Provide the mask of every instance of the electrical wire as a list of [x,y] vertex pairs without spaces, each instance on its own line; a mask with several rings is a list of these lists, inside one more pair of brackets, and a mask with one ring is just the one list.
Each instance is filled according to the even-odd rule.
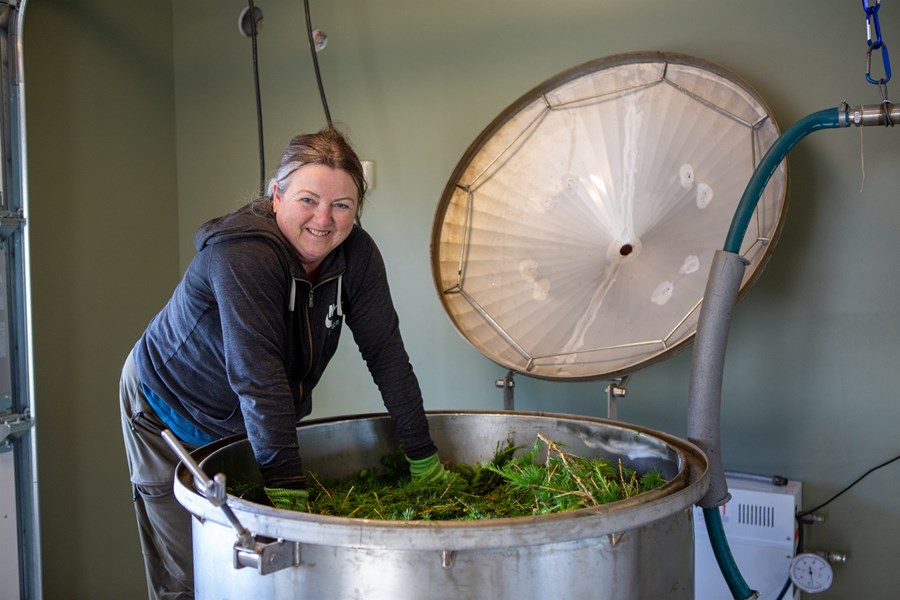
[[304,0],[304,7],[306,23],[311,55],[313,63],[319,92],[322,105],[324,110],[327,123],[329,128],[333,128],[333,123],[328,106],[318,63],[314,37],[311,22],[309,4],[309,0]]
[[[807,524],[803,519],[807,516],[823,508],[851,489],[870,474],[899,460],[900,460],[900,454],[870,469],[847,486],[824,502],[809,510],[797,513],[796,518],[798,522],[798,535],[797,554],[804,552],[804,531],[803,526]],[[789,576],[787,581],[775,600],[782,600],[791,584],[791,579]]]
[[263,121],[261,102],[261,96],[259,80],[257,43],[257,27],[256,10],[254,6],[253,0],[248,0],[249,14],[251,22],[250,33],[252,48],[252,59],[256,104],[258,139],[259,162],[260,176],[260,183],[259,187],[261,195],[265,193],[265,165],[264,144]]
[[[334,125],[328,105],[320,70],[317,57],[317,51],[315,45],[315,39],[312,27],[309,5],[309,0],[304,0],[304,10],[310,51],[321,102],[326,119],[328,127],[333,129]],[[358,226],[361,226],[361,218],[358,212],[355,221]]]
[[804,512],[798,513],[797,518],[800,519],[813,513],[828,505],[853,487],[870,474],[877,470],[889,465],[894,462],[900,459],[900,455],[899,455],[870,469],[850,484],[827,500],[815,507]]

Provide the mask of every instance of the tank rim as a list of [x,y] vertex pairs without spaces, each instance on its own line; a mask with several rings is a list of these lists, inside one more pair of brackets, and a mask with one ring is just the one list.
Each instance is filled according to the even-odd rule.
[[[648,492],[632,498],[601,506],[545,515],[472,521],[392,521],[325,516],[278,509],[228,496],[227,502],[244,527],[255,535],[301,543],[347,547],[367,547],[402,550],[468,550],[539,545],[607,536],[616,541],[619,535],[690,507],[703,497],[709,486],[708,459],[701,449],[687,440],[642,426],[595,417],[552,412],[506,411],[443,410],[426,412],[430,419],[451,416],[490,416],[512,418],[542,418],[571,421],[624,429],[661,441],[680,456],[679,483]],[[175,496],[187,510],[202,521],[211,521],[228,528],[232,527],[221,509],[214,506],[193,488],[193,477],[182,463],[176,469]],[[190,454],[201,466],[205,459],[226,448],[246,440],[246,434],[227,437],[197,449]],[[368,413],[313,419],[299,423],[298,428],[360,420],[389,418],[386,413]]]

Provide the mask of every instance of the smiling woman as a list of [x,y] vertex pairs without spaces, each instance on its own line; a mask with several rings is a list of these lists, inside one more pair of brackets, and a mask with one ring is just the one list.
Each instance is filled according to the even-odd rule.
[[289,176],[287,189],[281,191],[276,183],[273,187],[272,207],[279,229],[299,255],[308,276],[313,277],[326,256],[344,241],[353,229],[359,203],[356,184],[347,172],[320,164],[309,164],[299,168]]
[[403,343],[380,252],[372,238],[354,221],[361,210],[366,189],[361,162],[345,138],[332,128],[294,137],[264,195],[234,212],[205,223],[194,236],[197,253],[168,303],[149,325],[124,364],[120,389],[122,423],[151,598],[193,598],[193,567],[190,516],[173,497],[172,480],[178,458],[160,435],[168,428],[190,449],[233,434],[246,434],[252,445],[269,501],[278,508],[307,509],[306,478],[297,443],[296,422],[312,412],[312,392],[337,349],[345,317],[391,417],[413,475],[431,480],[453,477],[441,464],[426,421],[421,392]]

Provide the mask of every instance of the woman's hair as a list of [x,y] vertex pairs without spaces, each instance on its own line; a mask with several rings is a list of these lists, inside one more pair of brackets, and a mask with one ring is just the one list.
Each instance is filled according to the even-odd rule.
[[296,135],[289,143],[273,176],[268,183],[264,194],[253,201],[254,208],[263,209],[267,212],[271,212],[272,201],[276,184],[281,191],[287,189],[289,177],[300,167],[309,164],[319,164],[346,171],[355,183],[358,191],[358,208],[357,215],[361,214],[367,189],[361,162],[345,136],[331,126],[314,133]]

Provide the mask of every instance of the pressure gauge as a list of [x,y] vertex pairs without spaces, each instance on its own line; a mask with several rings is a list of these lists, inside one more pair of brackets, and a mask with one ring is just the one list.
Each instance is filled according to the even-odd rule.
[[832,567],[824,557],[813,553],[801,553],[794,557],[790,566],[790,576],[794,585],[803,592],[816,593],[827,590],[831,586],[833,579]]

